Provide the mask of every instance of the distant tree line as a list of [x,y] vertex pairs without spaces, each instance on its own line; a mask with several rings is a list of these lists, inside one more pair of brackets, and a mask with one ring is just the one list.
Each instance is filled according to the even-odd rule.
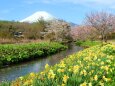
[[45,21],[41,18],[36,22],[30,23],[25,22],[21,22],[7,21],[0,21],[0,40],[1,38],[4,39],[24,39],[35,40],[39,39],[43,40],[58,41],[62,42],[63,41],[67,41],[71,40],[70,33],[70,26],[68,22],[67,24],[67,22],[63,20],[59,20]]

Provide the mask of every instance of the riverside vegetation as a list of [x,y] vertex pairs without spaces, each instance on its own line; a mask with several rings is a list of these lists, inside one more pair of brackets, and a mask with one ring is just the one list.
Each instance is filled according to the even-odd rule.
[[1,86],[115,86],[115,45],[108,44],[103,46],[99,45],[89,48],[86,49],[75,54],[71,55],[64,59],[59,63],[54,66],[50,66],[47,64],[46,63],[45,70],[39,73],[33,73],[33,72],[25,76],[21,76],[17,79],[11,82],[5,82],[1,83]]
[[92,41],[88,40],[84,41],[80,40],[77,40],[76,43],[77,46],[90,47],[95,46],[101,44],[103,44],[99,41]]
[[0,45],[0,66],[3,67],[1,66],[17,63],[22,62],[26,60],[30,60],[36,58],[40,58],[40,57],[56,53],[56,52],[66,49],[67,47],[61,44],[54,42],[42,42],[40,43],[36,43],[20,44],[10,44]]

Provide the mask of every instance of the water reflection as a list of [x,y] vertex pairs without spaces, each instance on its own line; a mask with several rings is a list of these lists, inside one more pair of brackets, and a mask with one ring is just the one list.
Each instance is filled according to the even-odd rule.
[[39,72],[43,70],[44,70],[45,63],[46,64],[53,65],[57,63],[62,59],[69,55],[79,51],[83,49],[83,48],[73,45],[70,45],[68,49],[65,51],[63,51],[54,55],[50,56],[46,57],[48,58],[39,59],[34,61],[28,62],[21,64],[13,66],[6,68],[0,69],[0,82],[3,81],[8,80],[9,81],[13,80],[18,77],[21,76],[25,75],[31,72]]

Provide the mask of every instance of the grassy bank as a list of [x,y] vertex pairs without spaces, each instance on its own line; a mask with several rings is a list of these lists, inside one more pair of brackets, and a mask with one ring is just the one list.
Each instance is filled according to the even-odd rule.
[[28,60],[30,60],[36,58],[41,58],[39,57],[44,56],[56,53],[56,52],[66,49],[67,47],[61,44],[53,42],[52,43],[48,42],[40,42],[42,43],[38,43],[22,44],[10,44],[0,45],[0,66],[1,66],[17,63],[22,62]]
[[76,40],[76,44],[77,46],[90,47],[95,46],[101,44],[101,42],[99,41],[92,41],[86,40],[88,41],[82,41],[78,40],[77,42]]
[[56,66],[51,67],[47,64],[44,71],[39,73],[31,73],[25,76],[22,76],[17,79],[16,80],[9,83],[6,82],[1,84],[1,86],[115,86],[115,46],[109,44],[102,47],[98,45],[99,46],[93,46],[95,47],[88,48],[75,54],[68,56],[68,58],[63,59],[60,63],[55,65]]

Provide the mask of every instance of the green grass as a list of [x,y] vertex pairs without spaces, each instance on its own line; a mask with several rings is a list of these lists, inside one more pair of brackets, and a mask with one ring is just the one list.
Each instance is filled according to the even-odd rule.
[[101,44],[101,42],[99,41],[92,41],[86,40],[88,41],[76,41],[76,45],[80,46],[89,47],[90,47]]
[[37,43],[21,44],[10,44],[0,45],[0,66],[8,65],[10,64],[19,63],[21,62],[30,60],[36,58],[40,58],[40,57],[56,53],[56,52],[66,49],[67,47],[61,44],[54,42],[40,42],[42,43]]

